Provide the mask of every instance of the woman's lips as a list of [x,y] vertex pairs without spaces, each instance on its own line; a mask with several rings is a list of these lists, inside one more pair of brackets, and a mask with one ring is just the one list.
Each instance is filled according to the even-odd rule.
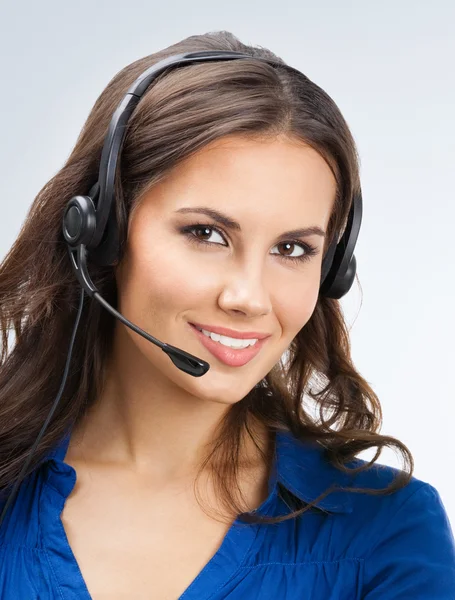
[[231,348],[213,340],[200,331],[193,325],[189,323],[189,324],[203,345],[219,360],[225,364],[236,367],[245,365],[256,356],[261,349],[263,345],[267,342],[268,338],[259,340],[252,346],[242,349],[237,349]]

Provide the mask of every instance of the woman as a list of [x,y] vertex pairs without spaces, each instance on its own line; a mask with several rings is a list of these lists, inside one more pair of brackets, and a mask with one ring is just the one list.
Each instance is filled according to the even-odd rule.
[[[272,52],[244,45],[229,32],[193,36],[123,69],[99,97],[66,164],[40,192],[15,244],[0,267],[1,319],[4,346],[0,371],[0,486],[5,517],[1,526],[0,588],[4,599],[453,599],[455,590],[454,536],[436,488],[413,477],[412,453],[397,439],[377,433],[382,423],[379,399],[351,363],[349,338],[337,296],[321,293],[326,253],[342,236],[355,198],[360,194],[357,149],[345,120],[331,98],[305,76],[287,68]],[[164,72],[145,92],[123,127],[124,137],[115,180],[115,207],[120,252],[114,262],[87,251],[87,274],[101,295],[82,302],[84,253],[75,264],[67,247],[75,221],[70,218],[68,201],[74,194],[88,194],[87,211],[95,195],[102,194],[95,184],[106,158],[102,151],[113,113],[141,73],[165,58],[187,52],[239,51],[253,58],[196,63]],[[401,451],[405,464],[403,471],[355,458],[361,450],[391,446]],[[196,358],[185,367],[155,341],[163,340]],[[73,353],[64,386],[61,381],[67,358]],[[311,416],[311,408],[302,403],[305,392],[318,418]],[[7,332],[14,327],[16,339],[11,349]],[[193,377],[189,365],[205,368]]]

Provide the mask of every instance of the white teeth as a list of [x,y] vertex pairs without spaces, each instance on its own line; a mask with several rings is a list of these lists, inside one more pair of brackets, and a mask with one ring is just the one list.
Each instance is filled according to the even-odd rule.
[[237,339],[225,336],[218,334],[202,329],[200,329],[205,335],[215,341],[227,346],[231,347],[235,349],[242,349],[247,347],[250,345],[254,345],[257,341],[257,339]]

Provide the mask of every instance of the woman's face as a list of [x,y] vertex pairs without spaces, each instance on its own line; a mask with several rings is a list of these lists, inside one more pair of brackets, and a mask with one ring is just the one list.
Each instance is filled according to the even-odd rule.
[[[336,192],[336,183],[329,166],[316,151],[300,143],[283,138],[260,142],[241,136],[229,136],[207,146],[180,164],[162,181],[141,198],[130,218],[125,256],[117,269],[118,309],[124,316],[159,340],[180,348],[208,362],[211,369],[202,377],[194,377],[179,370],[162,350],[120,323],[122,330],[121,355],[140,357],[136,364],[143,364],[150,376],[151,386],[155,381],[172,393],[181,393],[202,399],[228,404],[238,402],[270,371],[311,316],[317,302],[323,254],[324,237],[315,233],[300,236],[284,234],[291,230],[313,227],[326,231]],[[228,328],[238,332],[259,332],[268,336],[255,356],[240,366],[228,365],[206,348],[191,323]],[[218,212],[239,224],[231,228],[200,212],[201,208]]]

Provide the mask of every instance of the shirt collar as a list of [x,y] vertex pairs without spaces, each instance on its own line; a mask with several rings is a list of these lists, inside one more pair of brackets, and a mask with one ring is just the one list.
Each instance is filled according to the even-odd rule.
[[[278,431],[276,435],[275,458],[269,485],[269,490],[278,482],[299,499],[307,503],[313,502],[320,495],[335,483],[338,488],[350,482],[349,475],[335,468],[325,456],[325,448],[317,442],[302,441],[296,438],[288,431]],[[329,495],[315,503],[314,506],[328,512],[341,513],[352,513],[353,507],[348,493],[338,490],[333,490]],[[71,434],[71,429],[66,432],[61,442],[49,453],[47,460],[52,461],[57,465],[57,473],[75,472],[72,468],[64,462]]]
[[[325,456],[325,448],[317,442],[302,441],[296,438],[288,431],[278,431],[276,435],[276,478],[284,487],[301,500],[307,503],[312,502],[334,484],[338,487],[348,484],[350,480],[349,474],[344,473],[332,465]],[[336,513],[351,513],[353,509],[349,494],[339,490],[334,490],[326,497],[318,501],[314,506],[323,510]]]

